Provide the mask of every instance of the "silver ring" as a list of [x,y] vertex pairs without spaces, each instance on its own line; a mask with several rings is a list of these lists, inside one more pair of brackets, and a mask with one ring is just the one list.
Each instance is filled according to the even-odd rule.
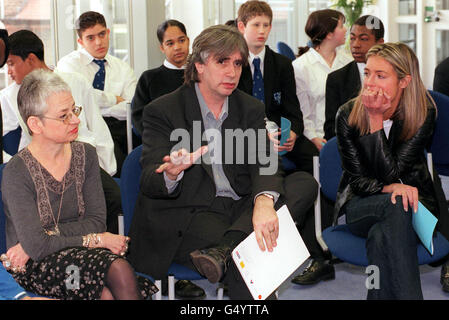
[[10,268],[11,264],[12,263],[8,260],[6,261],[5,262],[5,268],[8,268],[6,269]]

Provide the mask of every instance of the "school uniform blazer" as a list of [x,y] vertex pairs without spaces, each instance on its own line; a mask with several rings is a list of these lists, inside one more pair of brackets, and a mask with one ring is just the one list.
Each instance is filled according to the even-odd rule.
[[439,64],[435,70],[435,72],[433,84],[433,90],[444,94],[448,96],[449,96],[449,57],[448,57]]
[[[168,194],[163,175],[154,172],[162,163],[163,157],[170,154],[173,147],[181,141],[178,134],[187,136],[187,144],[182,145],[189,151],[195,151],[200,145],[195,146],[205,130],[194,84],[180,86],[178,90],[152,101],[144,110],[143,121],[143,148],[141,160],[142,172],[140,183],[140,191],[130,230],[131,243],[129,259],[136,270],[158,278],[164,277],[183,238],[183,234],[189,225],[191,219],[198,209],[208,209],[217,194],[211,166],[202,161],[186,170],[183,177],[174,191]],[[248,164],[246,153],[244,164],[227,164],[223,161],[223,170],[233,189],[240,197],[253,197],[262,191],[273,191],[284,194],[280,169],[272,175],[262,175],[260,169],[264,166],[258,161]],[[265,127],[263,107],[262,102],[236,89],[229,97],[229,107],[228,116],[222,125],[223,147],[228,140],[223,132],[227,129],[233,130],[240,129],[244,132],[249,129],[261,129],[264,143],[268,143]],[[250,220],[239,229],[248,234],[253,231]],[[242,155],[242,151],[236,150],[234,145],[232,160],[236,163],[236,158]],[[170,141],[170,136],[177,128],[176,141]],[[194,140],[195,127],[200,127],[201,131]],[[223,152],[223,160],[227,158],[226,147]],[[182,147],[176,145],[176,150]],[[201,144],[206,145],[205,140]],[[249,145],[245,145],[246,151]]]
[[[267,46],[264,61],[264,82],[265,104],[265,112],[268,119],[275,122],[280,126],[280,121],[281,117],[288,118],[291,122],[291,130],[295,132],[298,136],[302,135],[304,130],[303,118],[298,99],[296,95],[296,84],[292,65],[292,61],[288,58],[275,52]],[[250,66],[243,67],[243,69],[238,88],[252,96],[253,83],[253,79]]]
[[358,96],[361,86],[361,82],[359,70],[356,62],[354,61],[345,66],[329,74],[327,79],[326,86],[325,118],[324,129],[325,134],[324,138],[328,140],[335,136],[335,119],[338,109],[348,101]]

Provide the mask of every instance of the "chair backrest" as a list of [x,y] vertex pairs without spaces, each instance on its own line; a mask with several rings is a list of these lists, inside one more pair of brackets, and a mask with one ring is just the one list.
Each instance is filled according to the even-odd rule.
[[449,176],[449,137],[448,133],[449,123],[449,97],[441,93],[429,90],[430,93],[434,100],[436,104],[438,113],[432,142],[430,150],[435,168],[440,175]]
[[277,45],[278,52],[283,55],[291,59],[291,60],[295,60],[296,58],[296,57],[293,50],[287,44],[283,42],[278,42]]
[[[1,187],[0,189],[0,254],[6,253],[6,226],[5,222],[6,220],[4,211],[3,206],[1,190]],[[1,186],[2,175],[5,164],[0,164],[0,184]]]
[[2,138],[3,140],[3,148],[5,152],[12,156],[16,154],[18,152],[22,131],[21,127],[19,126],[18,128],[12,131],[11,131]]
[[120,186],[122,202],[122,206],[124,217],[124,227],[125,235],[128,234],[131,223],[135,205],[137,201],[140,188],[140,178],[142,169],[140,163],[140,159],[142,151],[142,145],[140,145],[131,152],[126,158],[123,164],[121,174],[120,182]]
[[334,202],[336,199],[338,188],[342,174],[342,169],[340,155],[338,150],[337,141],[336,137],[334,137],[325,144],[320,152],[319,160],[320,164],[319,170],[320,178],[321,189],[325,196]]

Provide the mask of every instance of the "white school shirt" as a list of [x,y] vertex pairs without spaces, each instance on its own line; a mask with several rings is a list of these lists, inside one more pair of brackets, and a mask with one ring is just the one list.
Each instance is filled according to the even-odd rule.
[[262,75],[263,77],[264,75],[264,60],[266,51],[266,47],[264,47],[262,51],[259,54],[255,55],[253,53],[249,52],[249,56],[248,60],[249,64],[251,70],[252,78],[254,78],[254,70],[255,68],[253,64],[254,59],[258,57],[259,59],[260,57],[260,67]]
[[[79,115],[80,123],[77,141],[88,143],[95,147],[98,155],[100,167],[104,169],[108,174],[113,175],[117,172],[117,166],[114,151],[114,143],[108,127],[105,122],[95,101],[93,89],[87,81],[81,75],[74,73],[70,73],[56,72],[69,86],[76,105],[83,107],[81,114]],[[2,108],[3,120],[3,126],[7,128],[2,135],[4,135],[15,129],[20,125],[22,129],[22,134],[19,146],[20,150],[27,146],[31,141],[31,137],[28,132],[27,126],[20,115],[17,102],[17,96],[20,86],[14,83],[1,91],[0,92],[0,101]],[[7,155],[6,159],[10,158]]]
[[[112,117],[122,121],[126,119],[127,104],[133,99],[135,92],[137,83],[137,79],[132,68],[125,62],[108,54],[105,57],[106,61],[105,66],[106,74],[104,91],[94,89],[95,95],[103,117]],[[56,70],[64,72],[74,72],[79,73],[84,76],[93,88],[93,82],[96,74],[100,68],[94,61],[93,63],[94,58],[83,48],[66,55],[58,61]],[[120,96],[126,101],[116,104],[116,96]]]
[[304,135],[310,140],[317,137],[324,138],[325,106],[325,95],[326,83],[328,74],[343,67],[354,59],[342,50],[337,50],[337,54],[331,68],[321,55],[314,49],[310,47],[309,51],[292,62],[293,66],[296,84],[296,91],[303,116],[304,126]]

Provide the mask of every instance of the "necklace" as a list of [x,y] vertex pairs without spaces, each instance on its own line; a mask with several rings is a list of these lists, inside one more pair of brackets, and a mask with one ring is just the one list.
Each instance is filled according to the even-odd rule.
[[60,231],[58,226],[59,224],[60,217],[62,206],[63,197],[65,189],[65,183],[66,175],[64,175],[62,183],[63,184],[62,189],[61,197],[60,200],[58,214],[57,219],[55,219],[55,216],[52,208],[51,205],[48,192],[47,185],[44,178],[43,177],[41,166],[39,165],[40,172],[43,179],[47,198],[52,215],[52,218],[55,226],[54,230],[45,230],[45,233],[50,236],[60,236]]

